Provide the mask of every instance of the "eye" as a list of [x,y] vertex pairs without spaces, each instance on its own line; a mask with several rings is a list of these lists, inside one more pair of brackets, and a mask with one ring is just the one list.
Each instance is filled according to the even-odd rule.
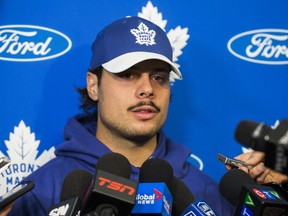
[[137,77],[136,74],[130,71],[123,71],[125,72],[118,73],[117,76],[123,79],[128,79],[126,80],[132,79],[136,77]]
[[151,76],[151,78],[155,81],[160,84],[165,84],[169,83],[169,73],[165,73],[167,72],[163,73],[157,73]]

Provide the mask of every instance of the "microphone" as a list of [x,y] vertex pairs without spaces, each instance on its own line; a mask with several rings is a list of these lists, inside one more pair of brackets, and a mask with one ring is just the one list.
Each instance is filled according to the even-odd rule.
[[232,169],[223,175],[219,183],[219,188],[220,192],[232,205],[236,207],[234,214],[234,216],[270,216],[279,216],[288,215],[288,202],[278,193],[272,187],[260,185],[256,184],[250,176],[242,170],[238,169]]
[[18,198],[26,193],[30,191],[34,188],[34,183],[35,182],[31,181],[24,180],[22,181],[14,187],[13,188],[13,189],[4,194],[0,196],[0,211],[1,211],[6,207],[13,202]]
[[86,171],[82,170],[74,170],[67,175],[64,180],[62,186],[60,198],[60,203],[57,204],[52,206],[48,211],[48,216],[80,216],[80,212],[82,207],[82,199],[84,196],[93,178],[92,174]]
[[88,216],[117,216],[128,215],[131,211],[135,203],[135,200],[138,183],[129,179],[131,174],[131,165],[127,158],[120,154],[116,153],[112,153],[104,155],[100,158],[96,166],[96,174],[92,183],[84,199],[84,206],[81,212],[81,215]]
[[265,123],[258,123],[253,121],[247,120],[243,120],[237,125],[234,136],[237,141],[243,145],[247,147],[251,148],[255,150],[264,152],[266,148],[266,143],[264,138],[272,129],[264,124]]
[[170,190],[172,186],[173,176],[173,169],[169,163],[161,159],[156,158],[152,158],[145,161],[142,166],[140,170],[139,177],[139,182],[135,205],[131,212],[131,215],[137,215],[137,216],[150,214],[149,215],[161,216],[163,215],[170,216],[172,212],[172,208],[173,198],[171,194]]
[[173,195],[174,200],[173,202],[172,211],[172,215],[181,215],[191,203],[195,201],[194,197],[190,191],[190,189],[179,179],[175,177],[174,176],[172,183],[171,192]]
[[288,175],[288,120],[282,119],[277,127],[273,129],[261,123],[245,120],[240,122],[237,127],[235,133],[235,139],[243,145],[247,147],[250,147],[256,151],[260,151],[265,153],[265,158],[264,165],[274,170],[282,173]]
[[216,214],[212,208],[203,200],[195,201],[193,194],[191,193],[189,188],[179,179],[175,177],[173,179],[173,185],[171,189],[172,194],[174,198],[174,201],[172,211],[172,215],[189,216],[216,216]]

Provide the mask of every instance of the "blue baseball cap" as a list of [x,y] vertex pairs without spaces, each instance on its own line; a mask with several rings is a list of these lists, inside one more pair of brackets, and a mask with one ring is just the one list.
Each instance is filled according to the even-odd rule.
[[176,79],[182,79],[181,73],[177,67],[173,62],[173,51],[169,40],[165,32],[157,25],[145,19],[138,17],[126,17],[115,21],[107,26],[101,31],[98,34],[92,46],[92,56],[89,69],[93,70],[100,66],[101,66],[111,73],[119,73],[124,71],[136,64],[143,61],[153,59],[161,60],[167,63],[171,66],[171,72],[174,73]]

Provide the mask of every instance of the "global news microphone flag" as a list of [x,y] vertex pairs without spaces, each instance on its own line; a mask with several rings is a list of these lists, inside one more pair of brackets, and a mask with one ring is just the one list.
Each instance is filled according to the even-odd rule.
[[157,158],[150,158],[143,163],[140,169],[139,178],[139,182],[135,205],[131,213],[136,216],[146,215],[148,214],[162,216],[168,216],[172,215],[173,201],[173,196],[171,192],[173,185],[173,170],[171,166],[167,161]]

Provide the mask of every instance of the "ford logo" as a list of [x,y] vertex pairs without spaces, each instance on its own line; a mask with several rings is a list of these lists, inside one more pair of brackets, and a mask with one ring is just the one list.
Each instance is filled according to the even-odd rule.
[[278,29],[260,29],[258,30],[254,30],[241,33],[231,38],[228,42],[227,47],[230,53],[239,58],[246,61],[263,64],[269,64],[273,65],[288,64],[288,30]]
[[28,62],[45,60],[55,58],[64,54],[71,49],[72,43],[70,39],[64,34],[58,31],[44,27],[39,26],[25,25],[8,25],[6,26],[0,26],[0,60]]

